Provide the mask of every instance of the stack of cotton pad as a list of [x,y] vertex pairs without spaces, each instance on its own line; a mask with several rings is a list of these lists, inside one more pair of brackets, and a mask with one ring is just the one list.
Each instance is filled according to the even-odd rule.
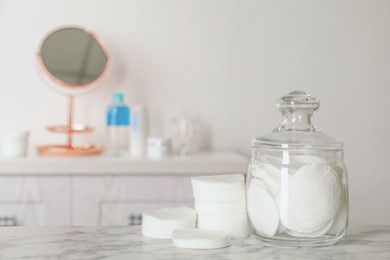
[[198,249],[213,249],[225,247],[231,245],[230,238],[231,238],[230,234],[223,232],[195,229],[196,215],[196,210],[186,207],[179,207],[177,208],[168,208],[153,210],[143,214],[142,234],[147,237],[159,239],[172,239],[173,244],[179,247]]
[[192,178],[193,193],[195,201],[195,208],[198,214],[197,227],[204,230],[210,230],[226,232],[230,234],[232,238],[241,238],[249,236],[250,232],[250,229],[246,212],[246,204],[245,177],[241,174],[233,174],[229,175],[202,176]]
[[260,163],[256,163],[251,166],[251,173],[253,177],[250,182],[248,188],[247,200],[248,214],[254,229],[263,235],[272,236],[283,233],[297,237],[318,237],[327,234],[336,234],[342,231],[345,227],[347,215],[346,186],[342,167],[335,165],[335,159],[329,156],[320,157],[308,155],[297,155],[290,158],[289,168],[280,168],[277,163],[280,159],[268,157]]
[[171,239],[172,232],[177,229],[181,229],[194,228],[196,220],[196,212],[194,209],[186,207],[179,207],[177,208],[166,208],[154,210],[147,212],[143,213],[142,234],[147,237],[162,239]]

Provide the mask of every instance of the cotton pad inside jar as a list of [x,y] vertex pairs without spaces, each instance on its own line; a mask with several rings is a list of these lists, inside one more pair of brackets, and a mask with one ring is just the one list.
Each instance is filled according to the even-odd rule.
[[291,182],[290,189],[290,194],[292,207],[304,218],[313,222],[327,222],[333,219],[340,207],[341,203],[341,188],[340,181],[337,174],[334,169],[326,165],[309,164],[301,167],[295,174]]
[[249,185],[247,202],[248,204],[248,213],[252,223],[254,229],[267,235],[272,236],[276,233],[279,225],[279,212],[275,201],[270,192],[266,187],[260,180],[256,179],[252,179]]

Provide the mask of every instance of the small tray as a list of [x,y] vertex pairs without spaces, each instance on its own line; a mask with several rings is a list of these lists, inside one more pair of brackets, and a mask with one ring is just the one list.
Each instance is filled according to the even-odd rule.
[[70,133],[68,132],[75,133],[89,133],[94,131],[94,129],[95,128],[84,125],[79,125],[75,124],[70,130],[69,127],[67,125],[63,125],[51,126],[47,127],[47,130],[51,132],[60,133]]
[[37,147],[37,151],[39,155],[48,156],[61,156],[70,157],[74,156],[93,155],[101,154],[102,148],[100,145],[88,144],[75,144],[71,146],[65,145],[51,145],[41,146]]

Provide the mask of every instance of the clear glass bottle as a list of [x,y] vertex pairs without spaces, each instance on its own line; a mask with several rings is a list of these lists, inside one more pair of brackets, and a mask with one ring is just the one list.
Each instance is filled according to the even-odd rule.
[[252,157],[249,167],[247,178],[247,208],[249,219],[255,234],[261,241],[284,246],[318,246],[336,243],[345,235],[348,221],[348,189],[346,168],[343,161],[343,144],[323,133],[311,123],[311,116],[319,107],[319,100],[302,91],[294,91],[281,98],[277,101],[277,107],[281,112],[284,118],[282,124],[276,128],[271,133],[252,139]]
[[113,100],[107,110],[107,153],[111,155],[118,156],[122,155],[128,151],[129,145],[130,109],[124,102],[124,97],[123,93],[113,93]]
[[183,112],[178,118],[173,119],[171,124],[172,130],[171,129],[172,148],[173,152],[182,155],[180,156],[185,156],[192,152],[196,151],[197,142],[199,138],[198,133],[198,126],[196,121],[190,117],[187,112]]

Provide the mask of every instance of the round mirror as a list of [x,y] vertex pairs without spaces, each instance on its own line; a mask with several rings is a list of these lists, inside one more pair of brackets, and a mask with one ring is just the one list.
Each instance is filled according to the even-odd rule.
[[82,144],[73,144],[73,133],[88,133],[93,131],[93,127],[73,123],[73,119],[74,95],[86,92],[97,86],[102,78],[107,73],[110,62],[109,57],[102,41],[94,34],[87,30],[75,27],[59,28],[47,35],[42,42],[37,55],[38,60],[41,70],[49,81],[51,87],[60,92],[67,95],[67,110],[68,112],[66,125],[58,125],[46,127],[50,132],[63,133],[67,133],[67,143],[63,145],[46,145],[37,147],[38,153],[42,155],[57,155],[66,156],[89,155],[98,154],[102,149],[100,145]]
[[51,33],[43,40],[38,56],[39,62],[48,79],[52,81],[54,87],[64,93],[70,95],[74,95],[96,86],[98,79],[102,78],[108,67],[109,58],[105,48],[101,41],[92,33],[84,29],[72,27],[58,29]]

